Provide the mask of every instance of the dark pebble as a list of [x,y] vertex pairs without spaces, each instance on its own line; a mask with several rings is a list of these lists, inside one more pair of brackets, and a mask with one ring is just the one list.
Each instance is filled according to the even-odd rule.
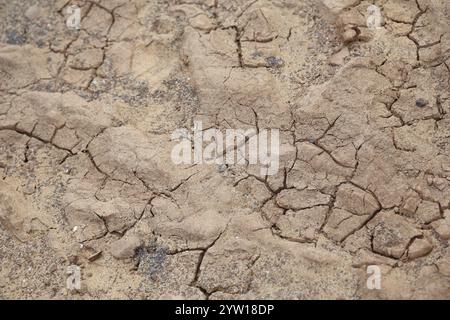
[[423,99],[420,99],[416,100],[416,106],[420,108],[426,107],[428,104],[428,102]]

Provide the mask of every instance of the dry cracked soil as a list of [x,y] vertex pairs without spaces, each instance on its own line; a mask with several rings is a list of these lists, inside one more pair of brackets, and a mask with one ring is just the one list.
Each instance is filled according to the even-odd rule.
[[[8,299],[396,299],[450,299],[450,1],[443,0],[0,0],[0,299]],[[194,121],[202,121],[203,128],[230,129],[280,129],[280,167],[276,175],[262,175],[256,165],[176,165],[171,161],[172,133],[177,128],[192,128]],[[380,29],[367,28],[368,6],[379,6],[383,18]],[[381,289],[371,290],[367,285],[367,267],[375,265],[381,272]],[[68,266],[79,266],[81,273],[81,288],[67,287]],[[80,7],[80,30],[66,26],[71,5]]]

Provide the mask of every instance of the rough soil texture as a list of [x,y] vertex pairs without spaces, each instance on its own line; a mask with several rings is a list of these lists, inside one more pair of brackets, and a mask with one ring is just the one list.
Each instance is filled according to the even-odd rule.
[[[450,2],[446,0],[90,0],[46,0],[21,1],[0,0],[0,298],[90,299],[95,298],[155,299],[168,298],[205,299],[387,299],[450,298],[450,38]],[[192,127],[194,120],[203,122],[203,128],[279,128],[281,132],[281,167],[277,175],[264,177],[256,166],[174,165],[170,159],[172,130]],[[367,8],[371,3],[380,6],[385,21],[378,31],[366,28]],[[66,289],[67,266],[80,265],[83,285],[79,291]],[[382,290],[367,290],[367,265],[379,265],[382,271]],[[73,3],[81,8],[81,30],[71,30],[65,25],[67,7]]]

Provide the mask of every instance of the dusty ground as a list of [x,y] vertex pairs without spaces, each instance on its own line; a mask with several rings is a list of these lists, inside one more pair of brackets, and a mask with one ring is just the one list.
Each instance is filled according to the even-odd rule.
[[[387,299],[450,298],[450,4],[448,0],[110,0],[0,0],[0,298],[85,299],[89,298],[286,299]],[[276,176],[263,177],[254,166],[179,166],[170,160],[172,130],[192,127],[193,120],[202,120],[205,128],[280,128],[282,144],[281,168]],[[374,3],[381,8],[385,24],[377,31],[366,28],[367,6]],[[367,290],[367,265],[378,265],[382,272],[382,290]],[[65,24],[68,4],[81,7],[81,30],[71,30]],[[81,290],[66,289],[67,266],[81,266]]]

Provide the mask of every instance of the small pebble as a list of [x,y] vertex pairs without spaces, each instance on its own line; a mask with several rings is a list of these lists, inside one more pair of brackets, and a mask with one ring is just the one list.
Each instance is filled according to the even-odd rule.
[[347,30],[343,33],[343,39],[345,43],[347,43],[351,42],[355,40],[357,36],[357,32],[355,30],[351,29]]
[[416,106],[420,108],[426,107],[428,104],[428,102],[421,98],[417,100],[416,101]]
[[283,60],[281,58],[273,56],[266,58],[266,61],[269,67],[281,67],[283,64]]

